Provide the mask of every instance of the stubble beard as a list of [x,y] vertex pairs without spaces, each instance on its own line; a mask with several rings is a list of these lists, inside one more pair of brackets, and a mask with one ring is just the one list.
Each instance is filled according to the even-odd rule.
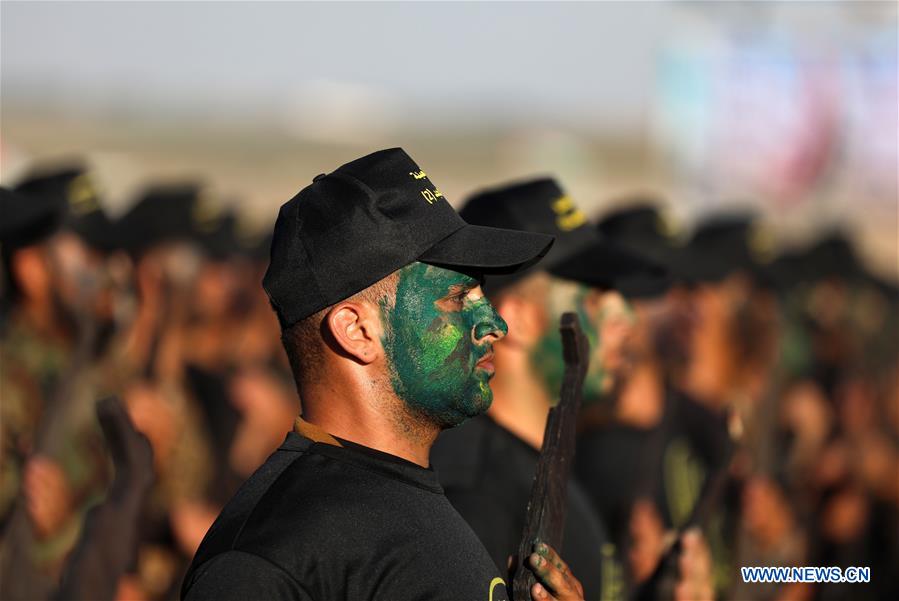
[[369,403],[374,405],[375,409],[388,417],[395,431],[416,444],[431,443],[443,428],[435,418],[418,408],[411,406],[397,395],[393,387],[390,375],[386,370],[383,374],[369,381]]

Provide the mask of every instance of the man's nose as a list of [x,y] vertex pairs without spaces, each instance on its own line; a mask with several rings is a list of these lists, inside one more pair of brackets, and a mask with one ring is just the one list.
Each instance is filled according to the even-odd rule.
[[483,299],[474,310],[474,324],[472,332],[473,340],[476,344],[480,345],[490,343],[494,343],[503,338],[508,332],[508,327],[506,323],[488,300]]

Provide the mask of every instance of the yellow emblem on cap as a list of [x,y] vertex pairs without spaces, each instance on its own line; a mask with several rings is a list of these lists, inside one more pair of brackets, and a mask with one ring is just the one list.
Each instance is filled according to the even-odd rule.
[[658,233],[666,238],[671,239],[678,237],[682,234],[683,229],[680,222],[669,208],[660,208],[657,210],[655,226]]
[[442,193],[437,189],[431,190],[427,188],[421,191],[422,196],[427,200],[429,204],[433,204],[436,200],[443,197]]
[[215,229],[219,222],[222,214],[222,209],[209,192],[205,190],[201,190],[198,194],[192,210],[192,218],[198,229],[204,233],[209,233]]
[[567,194],[557,199],[551,203],[551,207],[556,216],[556,225],[563,231],[571,231],[583,225],[587,220],[585,214],[578,209],[571,198]]
[[771,227],[755,221],[749,233],[748,245],[753,256],[759,263],[767,264],[774,260],[776,253],[776,237]]
[[98,195],[91,179],[85,174],[80,174],[71,180],[67,187],[67,193],[69,205],[72,212],[77,215],[82,216],[100,209],[99,207]]
[[[435,187],[433,190],[426,188],[420,191],[421,194],[429,204],[433,204],[438,199],[443,197],[442,193]],[[416,172],[409,172],[409,174],[413,179],[418,180],[426,179],[427,175],[422,169]]]

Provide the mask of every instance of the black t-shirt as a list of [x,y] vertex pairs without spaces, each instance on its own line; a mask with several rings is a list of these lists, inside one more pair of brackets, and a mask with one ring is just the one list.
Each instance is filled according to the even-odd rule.
[[[508,557],[517,552],[525,521],[527,507],[539,452],[485,415],[469,420],[464,425],[442,432],[431,451],[431,461],[449,500],[474,530],[499,568],[505,573]],[[561,555],[584,587],[586,599],[614,599],[622,596],[621,566],[616,557],[616,551],[603,525],[580,486],[572,479],[568,485],[566,518]]]
[[655,474],[657,486],[657,500],[667,527],[680,528],[685,526],[696,504],[700,499],[709,478],[718,470],[725,469],[730,458],[731,443],[724,414],[714,412],[676,389],[669,388],[667,392],[666,409],[654,441],[649,444],[649,473]]
[[573,470],[603,522],[609,526],[610,535],[619,548],[624,548],[629,532],[628,526],[631,509],[635,500],[642,495],[650,496],[655,492],[647,487],[647,463],[645,453],[651,442],[654,430],[641,429],[621,424],[611,424],[600,428],[584,432],[578,438]]
[[728,435],[725,415],[715,413],[669,386],[666,390],[665,409],[661,421],[651,428],[643,429],[616,423],[581,433],[578,439],[574,471],[585,485],[593,505],[607,522],[622,525],[615,533],[616,539],[627,532],[627,523],[633,503],[639,497],[653,499],[667,528],[679,528],[685,526],[709,476],[717,470],[726,468],[731,445]]
[[328,601],[341,599],[440,600],[502,601],[508,597],[504,581],[476,536],[447,500],[433,470],[358,445],[336,446],[312,441],[292,431],[281,446],[240,489],[223,510],[201,544],[182,587],[182,597],[188,600],[211,599],[291,599]]

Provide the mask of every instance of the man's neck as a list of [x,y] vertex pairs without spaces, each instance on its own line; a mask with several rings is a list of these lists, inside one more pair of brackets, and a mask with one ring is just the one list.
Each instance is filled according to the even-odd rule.
[[303,411],[302,419],[334,437],[345,440],[405,459],[423,467],[428,467],[430,450],[440,430],[437,426],[426,426],[397,408],[403,402],[398,399],[373,399],[372,391],[349,392],[344,384],[329,389],[318,387],[304,390],[302,401]]
[[493,402],[489,411],[491,418],[534,448],[541,448],[547,419],[552,400],[543,383],[536,375],[530,364],[526,349],[518,348],[497,348],[495,357],[496,375],[491,383],[493,394]]

